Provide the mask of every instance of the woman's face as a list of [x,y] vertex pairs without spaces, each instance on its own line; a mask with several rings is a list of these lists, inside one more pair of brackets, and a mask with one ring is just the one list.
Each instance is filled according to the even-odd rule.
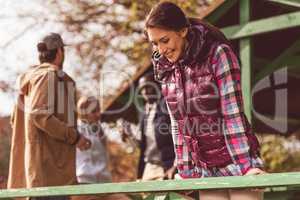
[[158,50],[160,54],[166,57],[169,61],[173,63],[177,61],[180,57],[183,51],[185,43],[186,40],[185,40],[187,32],[187,28],[185,28],[179,31],[174,31],[157,28],[147,28],[147,30],[148,38],[153,47],[153,50]]

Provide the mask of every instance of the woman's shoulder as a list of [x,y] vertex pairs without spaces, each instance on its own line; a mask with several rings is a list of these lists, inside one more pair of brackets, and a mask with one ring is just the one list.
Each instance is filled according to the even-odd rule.
[[215,48],[214,54],[215,56],[219,56],[223,54],[230,53],[234,53],[231,46],[227,44],[223,43],[220,43],[216,45]]
[[240,64],[239,61],[239,60],[236,54],[230,45],[223,43],[221,43],[217,45],[214,50],[212,60],[212,67],[216,75],[218,75],[224,73],[224,72],[234,68],[236,68],[238,69]]
[[218,43],[220,44],[216,44],[214,48],[213,46],[212,59],[212,64],[215,64],[222,61],[228,61],[230,59],[237,58],[236,54],[230,45],[223,43]]

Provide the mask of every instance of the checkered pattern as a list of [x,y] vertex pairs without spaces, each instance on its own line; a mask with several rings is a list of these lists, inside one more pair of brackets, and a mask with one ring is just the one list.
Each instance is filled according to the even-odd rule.
[[252,134],[246,118],[243,109],[240,75],[240,68],[238,60],[228,45],[221,45],[217,47],[214,57],[212,60],[212,68],[214,72],[216,81],[220,95],[220,102],[223,121],[223,132],[225,137],[227,148],[234,162],[223,168],[210,168],[208,169],[200,168],[194,164],[191,157],[189,148],[185,142],[184,135],[178,131],[178,126],[173,116],[171,116],[173,140],[174,141],[177,165],[180,175],[184,178],[200,177],[223,176],[232,176],[243,175],[251,168],[255,167],[262,168],[263,166],[262,160],[258,157],[254,158],[249,155],[249,149],[248,140],[246,133]]

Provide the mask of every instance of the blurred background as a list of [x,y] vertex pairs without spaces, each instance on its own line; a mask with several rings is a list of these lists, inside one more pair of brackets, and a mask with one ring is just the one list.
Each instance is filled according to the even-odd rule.
[[[151,49],[143,35],[143,26],[145,17],[151,8],[159,0],[8,0],[0,0],[0,103],[0,187],[5,188],[8,168],[11,130],[9,120],[16,96],[16,77],[38,62],[36,44],[42,36],[49,32],[57,32],[61,34],[66,43],[66,58],[64,66],[65,71],[73,77],[76,82],[79,95],[93,95],[99,98],[103,113],[103,125],[109,141],[108,145],[110,157],[110,169],[113,175],[113,181],[133,181],[136,177],[136,168],[139,151],[128,144],[121,143],[119,135],[118,120],[123,119],[132,123],[133,128],[137,124],[138,116],[134,93],[134,88],[139,77],[145,73],[151,70]],[[248,6],[244,6],[237,0],[173,0],[191,16],[201,18],[220,28],[233,43],[236,51],[240,56],[242,63],[242,70],[250,69],[250,73],[243,73],[244,88],[250,88],[244,91],[244,98],[251,103],[246,105],[246,109],[253,125],[253,130],[258,134],[262,145],[261,150],[262,157],[265,161],[268,172],[299,171],[300,167],[300,95],[298,87],[300,83],[300,2],[296,0],[250,0]]]

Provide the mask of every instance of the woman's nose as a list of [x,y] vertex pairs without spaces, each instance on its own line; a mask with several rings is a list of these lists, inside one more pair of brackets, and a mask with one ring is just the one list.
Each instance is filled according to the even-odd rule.
[[161,55],[165,55],[166,51],[166,49],[163,45],[159,45],[158,48],[158,50]]

